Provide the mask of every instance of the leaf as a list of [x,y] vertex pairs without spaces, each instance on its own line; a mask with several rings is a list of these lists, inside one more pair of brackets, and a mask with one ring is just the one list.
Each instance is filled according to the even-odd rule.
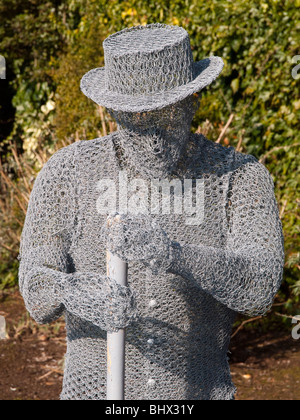
[[231,85],[230,85],[233,91],[233,93],[236,93],[239,89],[239,87],[240,83],[239,78],[235,78],[237,79],[232,80]]
[[295,110],[299,110],[300,108],[300,99],[298,100],[293,102],[293,107],[294,105]]

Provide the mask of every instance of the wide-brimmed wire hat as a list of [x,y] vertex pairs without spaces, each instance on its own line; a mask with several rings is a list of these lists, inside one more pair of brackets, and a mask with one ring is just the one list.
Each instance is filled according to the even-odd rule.
[[160,109],[180,101],[210,85],[222,71],[224,64],[222,58],[213,56],[194,63],[193,59],[188,32],[181,27],[162,24],[151,24],[144,26],[139,26],[125,29],[110,36],[103,41],[105,67],[94,69],[85,74],[81,81],[81,89],[84,94],[98,104],[112,110],[130,112],[142,112]]

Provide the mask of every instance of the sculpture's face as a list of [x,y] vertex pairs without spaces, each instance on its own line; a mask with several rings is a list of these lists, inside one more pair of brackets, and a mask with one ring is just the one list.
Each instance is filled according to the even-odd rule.
[[137,168],[143,168],[144,171],[148,170],[148,175],[155,177],[167,176],[175,167],[189,138],[190,130],[193,117],[199,106],[200,99],[200,95],[193,95],[182,101],[159,110],[148,112],[139,113],[111,112],[118,124],[120,132],[120,142],[127,161]]

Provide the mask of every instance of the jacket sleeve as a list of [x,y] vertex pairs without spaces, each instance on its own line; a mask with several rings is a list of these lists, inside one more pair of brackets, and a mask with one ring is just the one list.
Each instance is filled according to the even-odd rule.
[[27,308],[31,315],[37,322],[46,323],[56,319],[62,315],[64,308],[62,301],[61,288],[66,276],[72,269],[68,254],[70,244],[74,213],[74,156],[76,143],[68,147],[61,149],[52,156],[44,166],[36,178],[29,202],[21,239],[19,258],[20,263],[19,270],[19,287]]
[[264,314],[270,307],[282,281],[284,260],[283,237],[278,208],[275,198],[273,181],[266,168],[254,158],[247,160],[245,164],[239,166],[232,174],[229,184],[227,206],[227,244],[225,248],[216,248],[203,245],[182,245],[179,255],[177,249],[177,258],[172,271],[196,282],[201,288],[223,304],[235,311],[248,315]]
[[132,296],[130,292],[100,273],[88,272],[83,273],[75,271],[69,252],[74,232],[74,226],[76,215],[76,185],[75,158],[77,143],[60,150],[50,158],[37,177],[31,194],[21,239],[19,258],[20,262],[19,273],[19,287],[30,315],[39,323],[48,323],[59,318],[65,310],[107,331],[112,331],[127,325],[133,315],[131,310]]

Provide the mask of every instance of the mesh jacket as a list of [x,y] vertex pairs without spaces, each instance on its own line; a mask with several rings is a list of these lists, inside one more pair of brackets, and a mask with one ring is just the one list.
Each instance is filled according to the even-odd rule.
[[[141,262],[137,261],[129,264],[128,280],[130,288],[135,291],[139,318],[128,325],[126,339],[125,399],[232,399],[236,390],[231,379],[227,355],[233,323],[238,312],[249,315],[266,313],[281,283],[284,256],[282,230],[275,199],[273,182],[267,170],[252,155],[245,155],[210,141],[201,135],[191,135],[184,173],[178,174],[179,178],[204,179],[204,217],[199,225],[188,225],[184,214],[150,214],[166,233],[172,242],[180,245],[180,256],[174,259],[166,272],[156,274]],[[103,138],[77,142],[60,150],[52,156],[37,177],[31,196],[21,241],[19,279],[21,292],[31,316],[39,323],[48,323],[65,314],[67,334],[67,351],[61,399],[106,399],[106,331],[110,330],[110,319],[101,313],[101,307],[108,298],[109,288],[106,279],[106,243],[100,231],[107,217],[98,213],[96,204],[99,197],[98,180],[106,178],[115,180],[118,187],[119,165],[113,141],[119,134],[115,133]],[[89,287],[91,299],[79,301],[82,286]],[[101,286],[96,298],[93,292],[95,283]]]

